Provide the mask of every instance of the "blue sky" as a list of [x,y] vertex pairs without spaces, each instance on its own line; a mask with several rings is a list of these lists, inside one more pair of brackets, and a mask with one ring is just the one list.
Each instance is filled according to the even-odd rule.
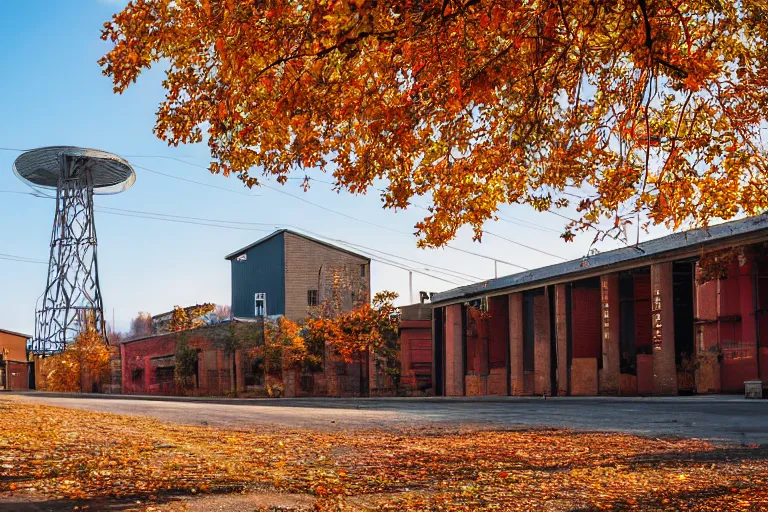
[[[110,80],[102,76],[96,62],[110,47],[99,38],[101,25],[125,2],[86,0],[52,0],[29,2],[0,1],[0,148],[31,148],[50,145],[73,145],[98,148],[125,156],[131,163],[173,176],[217,186],[233,192],[193,184],[137,168],[137,183],[124,194],[97,197],[96,206],[193,217],[298,226],[330,238],[339,239],[484,278],[494,277],[493,262],[451,250],[419,250],[410,232],[425,211],[416,208],[401,212],[382,209],[378,195],[358,196],[334,193],[328,185],[316,184],[306,195],[293,180],[281,189],[352,217],[405,233],[397,233],[340,216],[268,189],[254,190],[250,197],[236,180],[211,175],[204,169],[164,158],[146,158],[128,155],[153,155],[183,158],[197,165],[207,165],[207,148],[203,145],[169,148],[152,134],[155,110],[163,96],[161,71],[158,67],[145,74],[121,96],[113,94]],[[230,303],[229,264],[223,256],[267,234],[261,231],[193,225],[118,215],[101,210],[96,213],[100,277],[106,315],[122,331],[139,310],[156,314],[178,306],[202,302]],[[47,261],[54,205],[52,201],[16,193],[30,190],[12,174],[12,164],[18,152],[0,151],[0,253]],[[33,333],[35,303],[45,287],[46,265],[0,260],[0,328]],[[502,236],[569,259],[584,256],[592,236],[580,235],[575,243],[565,244],[552,229],[561,229],[563,220],[549,213],[537,213],[526,207],[504,207],[501,215],[534,223],[537,229],[507,222],[489,223],[488,228]],[[482,243],[472,243],[470,229],[463,229],[453,246],[497,257],[530,268],[557,263],[558,259],[486,235]],[[391,289],[401,294],[400,304],[408,302],[408,272],[376,262],[372,266],[372,290]],[[453,284],[415,274],[414,290],[438,291],[453,288]],[[517,269],[499,263],[499,275],[514,273]],[[601,250],[616,248],[616,241],[600,245]],[[422,268],[426,266],[402,261],[404,265]]]

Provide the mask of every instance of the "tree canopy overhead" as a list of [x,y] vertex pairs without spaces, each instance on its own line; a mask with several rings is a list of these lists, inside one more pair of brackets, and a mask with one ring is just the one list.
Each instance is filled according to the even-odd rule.
[[763,0],[637,0],[615,1],[585,0],[401,0],[135,0],[104,26],[102,37],[115,45],[99,63],[121,93],[147,68],[161,59],[168,62],[165,99],[157,111],[156,135],[172,144],[199,142],[207,130],[212,173],[235,174],[249,186],[257,184],[254,168],[283,182],[289,173],[312,167],[332,172],[338,188],[365,193],[377,177],[386,179],[385,207],[405,208],[415,195],[432,201],[428,216],[415,226],[424,246],[440,246],[450,240],[462,225],[472,225],[478,238],[501,203],[524,203],[541,210],[575,205],[581,217],[562,235],[570,240],[574,229],[609,218],[617,228],[635,212],[674,227],[768,208],[765,149],[760,136],[768,111],[768,8]]

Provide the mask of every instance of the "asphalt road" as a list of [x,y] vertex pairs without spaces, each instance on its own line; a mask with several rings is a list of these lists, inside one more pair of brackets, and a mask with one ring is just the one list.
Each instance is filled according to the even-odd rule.
[[176,423],[241,428],[265,426],[293,429],[341,430],[348,429],[397,429],[426,427],[459,428],[504,428],[553,427],[595,431],[617,431],[649,436],[666,436],[700,438],[723,443],[752,444],[768,444],[768,400],[749,400],[736,396],[712,396],[656,398],[576,397],[543,399],[537,397],[433,398],[331,399],[326,398],[296,399],[186,399],[153,397],[145,399],[119,396],[62,395],[39,393],[19,393],[23,399],[31,402],[101,412],[145,415]]

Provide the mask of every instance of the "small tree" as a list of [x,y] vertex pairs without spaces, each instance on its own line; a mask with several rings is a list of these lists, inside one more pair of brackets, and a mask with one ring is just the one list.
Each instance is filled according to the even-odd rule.
[[346,313],[342,313],[333,317],[323,316],[308,320],[309,337],[324,339],[344,362],[350,363],[362,360],[368,353],[373,354],[375,362],[398,383],[400,371],[398,358],[399,344],[398,330],[399,326],[399,317],[393,303],[397,296],[394,292],[385,291],[376,294],[371,304],[363,304]]
[[102,336],[96,329],[92,315],[83,323],[84,327],[73,343],[69,344],[62,353],[53,356],[46,361],[45,366],[47,370],[46,382],[49,391],[75,392],[79,391],[83,392],[90,391],[88,383],[103,381],[109,376],[109,369],[110,354]]
[[233,392],[236,397],[238,395],[237,382],[237,374],[236,353],[242,350],[253,349],[256,345],[256,341],[259,337],[255,330],[251,329],[249,325],[243,325],[242,328],[238,328],[238,324],[233,322],[229,324],[226,338],[224,339],[223,348],[224,352],[232,358]]
[[175,350],[175,363],[174,376],[177,386],[182,389],[190,388],[192,380],[195,374],[197,365],[197,351],[189,346],[187,335],[183,333],[177,339]]
[[274,392],[268,378],[270,374],[284,370],[292,369],[296,370],[301,369],[311,361],[314,355],[309,353],[302,332],[302,328],[296,323],[284,317],[279,317],[276,323],[265,323],[264,332],[264,344],[258,347],[256,353],[264,360],[263,367],[267,391],[271,396]]

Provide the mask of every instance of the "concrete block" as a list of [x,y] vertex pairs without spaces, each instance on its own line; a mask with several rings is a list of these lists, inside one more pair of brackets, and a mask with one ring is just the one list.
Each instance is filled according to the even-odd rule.
[[596,396],[598,393],[598,378],[597,359],[593,358],[576,358],[572,360],[571,371],[571,394],[574,396]]
[[503,396],[507,394],[507,372],[505,368],[493,368],[487,378],[487,395]]
[[745,391],[745,398],[763,398],[763,385],[762,381],[758,380],[756,381],[744,381]]
[[487,395],[487,375],[467,375],[465,378],[465,382],[466,396],[483,396]]

